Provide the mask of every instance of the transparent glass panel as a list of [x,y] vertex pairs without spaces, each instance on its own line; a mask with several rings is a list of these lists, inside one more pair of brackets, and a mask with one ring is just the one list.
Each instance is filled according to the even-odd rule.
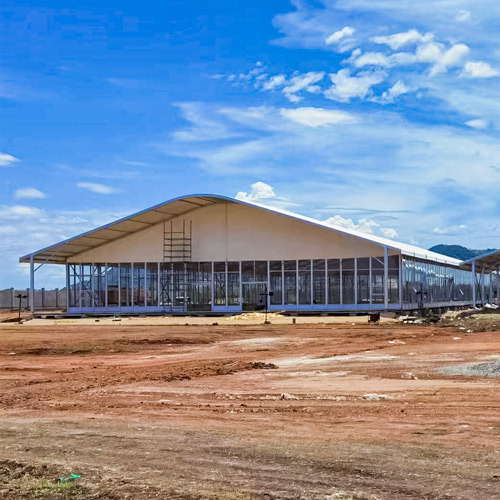
[[267,261],[256,261],[255,264],[255,281],[258,282],[267,282]]
[[254,280],[254,267],[255,269],[254,261],[243,261],[241,264],[241,281],[244,282],[253,282]]
[[[325,288],[326,284],[325,273],[324,269],[319,271],[313,271],[313,304],[326,304],[326,293]],[[324,260],[323,263],[323,269],[324,267]]]
[[120,307],[126,307],[131,306],[132,290],[132,285],[131,264],[127,263],[121,263],[120,266]]
[[274,292],[270,299],[270,303],[273,305],[281,305],[283,297],[282,290],[282,275],[281,271],[277,272],[270,272],[270,291]]
[[289,272],[285,271],[284,275],[285,281],[285,290],[284,303],[290,305],[296,305],[297,303],[296,291],[297,291],[296,284],[297,286],[296,277],[296,272]]
[[145,303],[145,263],[134,263],[133,268],[133,302],[134,306],[139,307],[144,307]]
[[[146,263],[146,306],[157,306],[159,297],[158,292],[158,263]],[[109,291],[109,284],[108,289]]]

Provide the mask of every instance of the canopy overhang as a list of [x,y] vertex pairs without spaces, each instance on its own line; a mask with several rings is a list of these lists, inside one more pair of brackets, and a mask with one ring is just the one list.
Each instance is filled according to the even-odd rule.
[[495,271],[499,272],[500,268],[500,250],[495,250],[490,252],[474,257],[463,262],[460,266],[466,269],[471,270],[473,265],[475,266],[476,272],[488,272]]

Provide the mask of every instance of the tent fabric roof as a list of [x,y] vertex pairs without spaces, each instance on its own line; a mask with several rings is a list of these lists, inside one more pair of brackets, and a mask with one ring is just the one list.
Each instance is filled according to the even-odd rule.
[[351,236],[399,251],[404,255],[456,266],[462,264],[459,260],[414,246],[330,224],[278,208],[266,206],[259,203],[241,200],[219,195],[207,194],[195,194],[176,198],[131,215],[24,256],[19,259],[21,263],[29,263],[31,255],[36,263],[64,264],[69,257],[73,257],[80,253],[100,246],[135,233],[154,225],[184,215],[201,208],[216,204],[234,203],[253,207],[270,212],[275,213]]
[[468,269],[472,269],[472,262],[475,261],[476,265],[476,272],[479,272],[483,267],[486,272],[491,270],[498,271],[500,268],[500,250],[495,250],[474,257],[463,262],[461,266]]

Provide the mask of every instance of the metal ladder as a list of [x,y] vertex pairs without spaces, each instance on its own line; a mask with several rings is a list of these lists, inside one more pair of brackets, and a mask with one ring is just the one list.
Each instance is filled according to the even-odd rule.
[[[191,262],[192,250],[192,221],[183,220],[181,229],[175,231],[173,221],[164,223],[164,248],[163,259],[164,263],[170,264],[170,270],[167,282],[161,285],[161,292],[163,296],[169,298],[171,310],[181,310],[185,311],[187,308],[187,291],[188,283],[186,267],[186,262]],[[180,262],[182,265],[182,269],[177,268]]]

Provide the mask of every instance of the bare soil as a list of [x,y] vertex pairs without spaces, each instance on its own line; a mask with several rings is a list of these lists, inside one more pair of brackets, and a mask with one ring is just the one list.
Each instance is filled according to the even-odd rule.
[[[378,499],[498,499],[500,486],[500,378],[441,374],[438,370],[445,366],[496,360],[500,357],[500,331],[475,324],[479,332],[467,333],[464,326],[402,325],[391,321],[371,326],[356,318],[304,320],[295,324],[238,324],[210,319],[195,325],[173,325],[143,318],[130,321],[97,323],[86,320],[66,322],[36,320],[20,325],[0,324],[0,498],[22,500],[34,498],[103,499]],[[57,479],[76,473],[82,478],[60,484]]]

